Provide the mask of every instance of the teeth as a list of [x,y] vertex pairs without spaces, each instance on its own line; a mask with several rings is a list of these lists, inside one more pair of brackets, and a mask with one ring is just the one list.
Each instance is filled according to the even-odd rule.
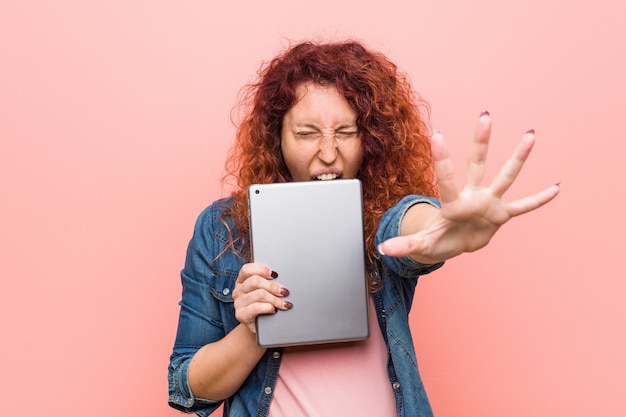
[[338,177],[337,174],[324,174],[317,176],[316,179],[324,181],[329,180],[333,180],[337,178]]

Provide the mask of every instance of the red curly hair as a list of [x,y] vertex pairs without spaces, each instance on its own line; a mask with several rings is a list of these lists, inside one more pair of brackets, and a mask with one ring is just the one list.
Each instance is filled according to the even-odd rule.
[[418,194],[434,197],[438,195],[429,142],[429,131],[425,118],[429,113],[429,106],[413,92],[406,76],[398,71],[396,66],[382,54],[368,50],[360,42],[349,41],[337,43],[320,43],[306,42],[295,45],[261,67],[258,81],[243,88],[242,102],[244,115],[237,132],[236,141],[228,156],[224,180],[234,178],[236,182],[232,205],[222,214],[233,218],[236,232],[231,230],[230,248],[235,249],[235,241],[246,242],[249,230],[247,188],[254,183],[274,183],[291,181],[290,173],[283,159],[281,148],[281,132],[284,115],[297,101],[297,86],[309,81],[325,85],[332,85],[342,94],[357,114],[357,124],[364,152],[363,162],[357,176],[362,182],[367,257],[370,261],[376,257],[374,239],[378,224],[384,213],[407,194]]

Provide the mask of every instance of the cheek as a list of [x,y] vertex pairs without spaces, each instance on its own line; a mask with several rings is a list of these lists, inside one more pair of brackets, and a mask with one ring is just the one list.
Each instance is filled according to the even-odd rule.
[[362,165],[364,156],[364,152],[360,142],[358,143],[348,145],[350,146],[345,146],[341,152],[343,157],[345,173],[344,174],[346,178],[355,178]]
[[281,141],[281,151],[283,158],[288,165],[290,164],[293,158],[293,157],[296,153],[294,150],[293,145],[289,140],[283,139]]
[[351,153],[351,164],[355,165],[357,170],[359,169],[362,163],[364,156],[364,152],[363,147],[362,147],[360,142],[354,146],[354,148]]
[[285,163],[293,178],[300,178],[303,171],[306,172],[308,167],[307,164],[307,147],[297,146],[291,141],[287,140],[282,140],[282,153]]

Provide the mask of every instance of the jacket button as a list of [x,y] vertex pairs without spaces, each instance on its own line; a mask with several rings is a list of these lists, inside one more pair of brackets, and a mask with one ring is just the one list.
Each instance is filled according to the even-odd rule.
[[272,390],[271,387],[265,387],[264,391],[267,395],[271,394]]
[[272,354],[272,357],[276,359],[278,359],[280,356],[280,352],[276,351],[275,350]]
[[230,289],[228,288],[224,288],[222,292],[223,292],[223,296],[224,294],[225,296],[229,294],[230,293]]
[[393,389],[397,389],[396,390],[400,387],[400,383],[398,382],[394,382],[392,385]]

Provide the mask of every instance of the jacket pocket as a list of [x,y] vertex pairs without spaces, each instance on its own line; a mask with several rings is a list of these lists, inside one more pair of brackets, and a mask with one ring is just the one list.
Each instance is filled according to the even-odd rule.
[[213,298],[218,301],[219,308],[222,322],[225,332],[227,333],[233,330],[239,323],[235,317],[234,302],[232,295],[238,273],[235,273],[231,270],[214,270],[214,275],[211,281],[210,292]]

